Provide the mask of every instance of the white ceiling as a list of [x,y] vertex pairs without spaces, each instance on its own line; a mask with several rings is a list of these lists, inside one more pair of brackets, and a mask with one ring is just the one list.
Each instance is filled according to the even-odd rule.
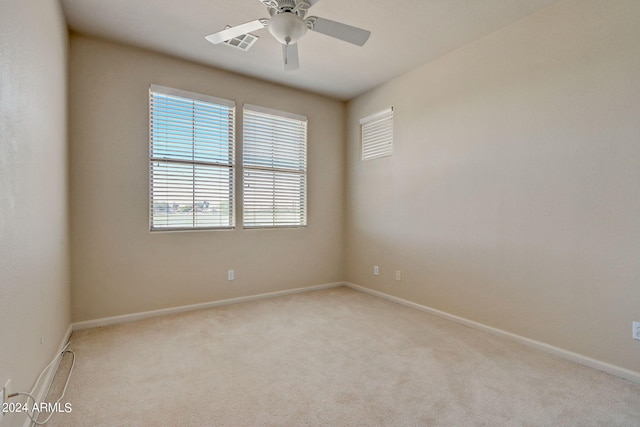
[[229,25],[233,26],[263,17],[269,18],[266,7],[258,0],[61,0],[69,27],[77,32],[148,49],[262,79],[346,100],[354,97],[405,72],[491,33],[544,8],[558,0],[321,0],[310,10],[310,14],[369,30],[373,33],[364,47],[359,47],[310,31],[299,42],[300,70],[283,71],[281,46],[266,29],[255,32],[260,38],[250,50],[245,52],[226,45],[212,45],[204,37]]

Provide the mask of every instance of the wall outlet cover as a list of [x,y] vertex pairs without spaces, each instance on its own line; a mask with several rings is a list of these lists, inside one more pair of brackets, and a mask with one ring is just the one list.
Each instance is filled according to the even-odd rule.
[[640,340],[640,322],[636,321],[634,321],[633,324],[633,339],[638,340]]
[[7,402],[9,393],[10,393],[10,389],[9,388],[11,380],[9,379],[4,386],[0,388],[0,423],[2,422],[2,418],[3,418],[5,414],[2,409],[5,409],[5,403]]
[[2,393],[2,398],[0,398],[0,403],[2,404],[6,403],[8,399],[8,395],[10,394],[10,387],[11,379],[7,380],[4,386],[0,389],[0,393]]

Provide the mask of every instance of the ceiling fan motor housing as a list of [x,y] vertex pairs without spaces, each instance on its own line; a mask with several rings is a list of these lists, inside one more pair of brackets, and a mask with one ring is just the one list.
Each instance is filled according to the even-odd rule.
[[296,6],[296,1],[294,0],[282,0],[278,1],[278,9],[282,11],[287,9],[291,10],[295,8]]

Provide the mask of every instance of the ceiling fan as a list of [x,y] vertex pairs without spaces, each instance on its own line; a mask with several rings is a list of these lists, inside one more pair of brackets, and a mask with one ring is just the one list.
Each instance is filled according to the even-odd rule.
[[365,44],[371,33],[365,30],[334,21],[314,16],[307,17],[308,9],[320,0],[258,0],[267,6],[271,19],[262,18],[217,32],[205,37],[211,43],[218,44],[257,30],[267,27],[269,31],[283,46],[283,58],[285,71],[299,69],[299,62],[297,42],[305,34],[308,29],[317,32],[360,46]]

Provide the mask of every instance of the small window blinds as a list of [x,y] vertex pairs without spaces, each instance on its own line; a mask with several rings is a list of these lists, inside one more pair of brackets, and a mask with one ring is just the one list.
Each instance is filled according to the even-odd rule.
[[246,104],[243,109],[243,224],[245,228],[282,227],[298,227],[307,225],[307,117]]
[[151,231],[170,230],[227,228],[234,228],[234,186],[235,102],[155,85],[151,85],[149,94],[150,174],[150,227]]
[[360,120],[362,141],[362,160],[369,160],[382,157],[391,156],[393,144],[393,106],[383,111],[364,118]]

